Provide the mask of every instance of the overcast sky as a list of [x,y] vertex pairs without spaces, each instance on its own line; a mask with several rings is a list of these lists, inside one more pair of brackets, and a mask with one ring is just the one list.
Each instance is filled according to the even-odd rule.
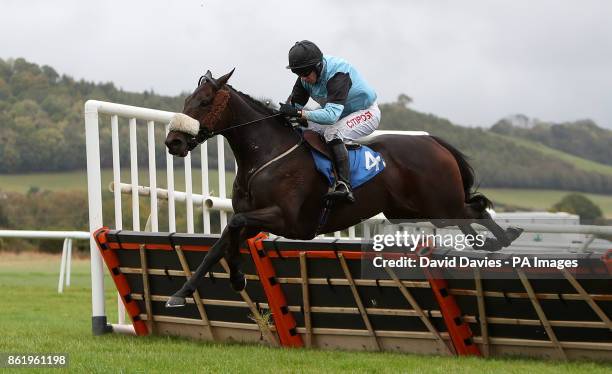
[[463,125],[489,126],[504,116],[517,113],[557,122],[591,118],[604,127],[612,127],[612,2],[587,0],[377,1],[238,1],[226,0],[136,1],[2,0],[0,7],[0,58],[22,57],[39,64],[51,64],[58,72],[92,81],[111,81],[126,90],[137,91],[152,89],[159,93],[170,95],[193,89],[199,76],[209,69],[217,76],[237,67],[231,82],[235,87],[254,96],[281,100],[287,97],[295,78],[286,68],[288,50],[296,40],[311,39],[326,53],[343,57],[355,65],[376,90],[382,102],[395,100],[399,93],[413,97],[415,109],[436,114]]

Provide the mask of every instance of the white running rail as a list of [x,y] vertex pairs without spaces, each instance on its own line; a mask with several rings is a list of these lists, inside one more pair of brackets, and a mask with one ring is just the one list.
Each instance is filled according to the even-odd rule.
[[45,231],[23,230],[0,230],[0,237],[9,238],[34,239],[63,239],[63,246],[60,265],[60,271],[58,283],[58,293],[63,293],[64,286],[69,287],[71,280],[72,240],[88,240],[90,236],[89,232],[77,231]]

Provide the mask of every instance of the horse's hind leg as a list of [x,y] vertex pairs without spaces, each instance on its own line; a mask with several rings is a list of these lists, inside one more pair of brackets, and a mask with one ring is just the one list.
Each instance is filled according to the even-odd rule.
[[[497,239],[493,238],[485,238],[485,240],[481,242],[474,240],[474,244],[471,246],[475,250],[494,251],[498,251],[503,248]],[[471,225],[472,224],[467,223],[467,224],[458,225],[459,228],[464,235],[469,235],[475,238],[477,238],[479,234],[477,232]]]
[[[484,250],[495,251],[501,249],[501,248],[510,246],[512,242],[520,236],[523,231],[523,229],[510,226],[505,230],[495,222],[486,210],[475,209],[472,205],[466,203],[466,215],[472,222],[483,226],[489,230],[495,237],[497,244],[494,243],[492,238],[487,238],[490,244],[488,246],[491,248],[498,248],[496,249],[490,249],[482,247],[480,248],[474,248]],[[475,230],[467,223],[465,228],[470,233]],[[459,228],[465,233],[461,227]]]
[[506,247],[510,246],[512,242],[520,236],[524,230],[520,228],[516,227],[510,226],[505,230],[496,223],[487,212],[484,212],[484,217],[476,222],[487,228],[499,241],[502,247]]

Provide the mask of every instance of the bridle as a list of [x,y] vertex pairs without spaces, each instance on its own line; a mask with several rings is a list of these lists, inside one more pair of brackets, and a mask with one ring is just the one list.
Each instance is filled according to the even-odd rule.
[[[279,112],[275,112],[277,113],[253,120],[246,122],[233,125],[220,130],[212,131],[204,126],[201,127],[196,135],[188,138],[187,143],[188,150],[191,151],[200,144],[213,137],[217,135],[220,135],[230,130],[253,124],[269,119],[277,117],[283,115]],[[219,85],[214,79],[205,75],[201,77],[198,82],[198,87],[202,84],[209,81],[218,92],[221,88]]]

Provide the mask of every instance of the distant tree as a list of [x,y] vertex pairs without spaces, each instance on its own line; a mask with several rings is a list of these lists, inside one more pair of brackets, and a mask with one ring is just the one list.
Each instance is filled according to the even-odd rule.
[[8,99],[11,95],[11,91],[10,87],[2,77],[0,77],[0,100],[4,100]]
[[399,94],[397,99],[397,103],[402,106],[407,107],[413,102],[413,99],[409,96],[403,93]]
[[[0,206],[0,228],[8,228],[10,224],[10,223],[6,207],[6,202],[3,202]],[[1,200],[3,198],[1,197],[0,197]]]
[[12,73],[12,69],[10,65],[7,61],[5,61],[0,58],[0,78],[2,78],[5,80],[9,80],[10,77]]
[[591,223],[600,219],[603,217],[601,209],[583,194],[575,193],[567,194],[558,202],[552,206],[551,210],[558,212],[565,212],[579,215],[582,223],[587,222]]
[[43,73],[48,79],[50,83],[54,83],[58,80],[59,76],[59,74],[51,67],[47,65],[43,65],[41,69]]
[[11,63],[13,70],[17,73],[28,72],[33,75],[38,75],[41,71],[41,70],[37,64],[26,61],[24,58],[17,58]]

